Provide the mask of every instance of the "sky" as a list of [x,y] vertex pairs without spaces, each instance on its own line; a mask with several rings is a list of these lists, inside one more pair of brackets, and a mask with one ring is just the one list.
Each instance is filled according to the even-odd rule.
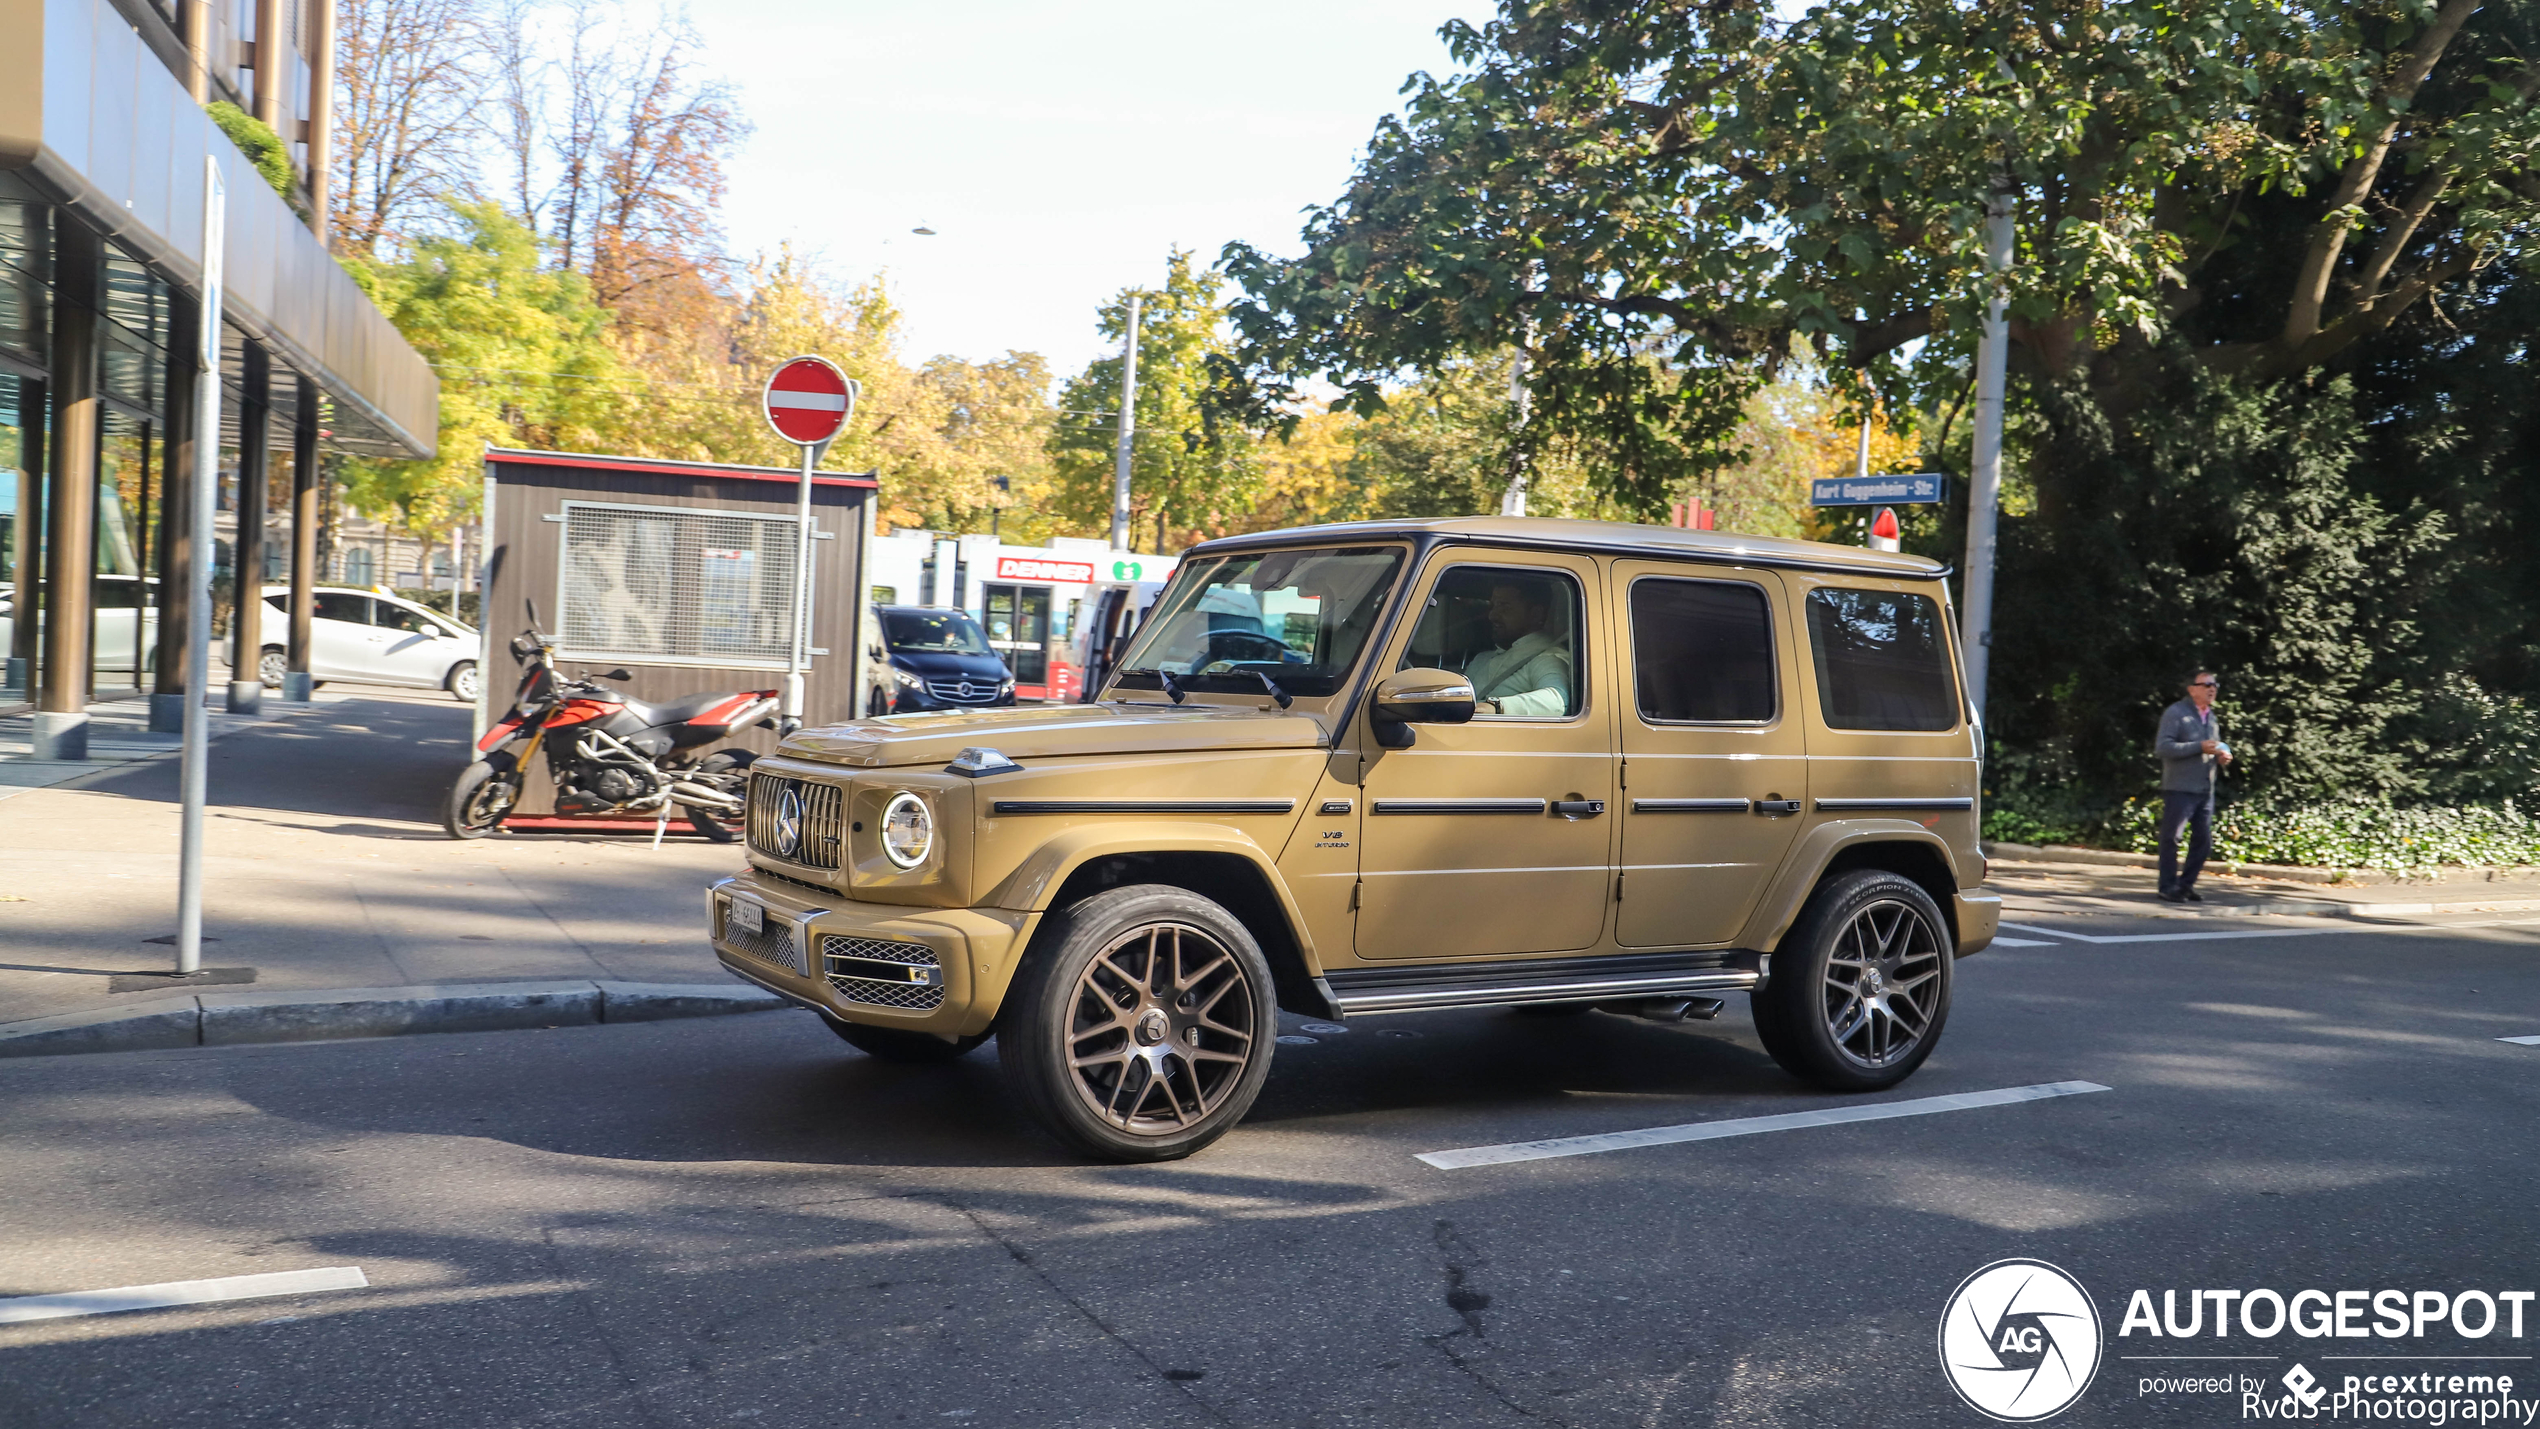
[[840,281],[882,272],[905,315],[909,361],[946,353],[978,362],[1015,350],[1040,352],[1061,379],[1110,350],[1095,331],[1096,308],[1126,286],[1160,283],[1168,250],[1178,244],[1211,261],[1234,238],[1277,252],[1297,252],[1304,207],[1337,199],[1379,117],[1400,107],[1400,85],[1413,70],[1453,71],[1437,28],[1450,18],[1486,19],[1492,7],[1463,0],[1291,0],[1273,7],[1212,0],[930,4],[865,0],[719,0],[690,10],[708,45],[703,67],[733,83],[755,132],[729,168],[727,237],[738,254],[771,252],[787,241]]

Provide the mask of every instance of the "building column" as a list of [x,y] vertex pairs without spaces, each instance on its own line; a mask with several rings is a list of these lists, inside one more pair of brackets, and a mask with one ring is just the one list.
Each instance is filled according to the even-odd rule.
[[314,696],[310,665],[318,515],[318,386],[305,376],[298,381],[293,437],[293,483],[287,661],[281,697],[286,701],[307,702]]
[[26,380],[20,384],[21,484],[18,500],[13,601],[14,617],[4,685],[32,695],[40,664],[37,613],[42,607],[45,530],[49,480],[47,459],[49,420],[48,383]]
[[270,359],[259,342],[242,343],[243,388],[239,416],[239,481],[233,552],[233,593],[231,675],[225,703],[230,713],[255,714],[261,710],[260,662],[264,641],[262,628],[264,568],[263,537],[269,497],[269,403]]
[[53,326],[50,357],[53,390],[43,636],[33,733],[34,758],[84,761],[88,756],[88,696],[90,692],[99,410],[96,358],[97,293],[102,254],[99,239],[69,214],[57,210],[54,228]]
[[212,13],[211,0],[178,0],[180,13],[179,28],[187,54],[187,66],[182,78],[189,95],[198,106],[207,103],[209,95],[209,54]]
[[330,234],[333,66],[335,62],[334,0],[320,0],[310,6],[309,62],[310,71],[307,130],[307,179],[310,196],[309,224],[323,245],[331,249]]
[[253,8],[255,31],[250,50],[254,81],[250,112],[289,144],[291,136],[284,131],[292,116],[284,111],[289,48],[285,31],[285,5],[282,0],[256,0]]
[[170,318],[163,476],[156,569],[159,612],[149,726],[154,732],[182,732],[190,645],[188,638],[193,562],[201,555],[191,549],[192,513],[200,310],[200,302],[181,292],[173,294]]

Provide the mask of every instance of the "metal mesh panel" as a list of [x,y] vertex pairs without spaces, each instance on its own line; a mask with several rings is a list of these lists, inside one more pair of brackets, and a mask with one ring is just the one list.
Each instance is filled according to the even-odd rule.
[[718,904],[719,936],[722,942],[745,955],[800,975],[807,975],[806,960],[803,950],[795,935],[794,925],[771,912],[763,915],[763,932],[755,934],[731,924],[722,914],[729,904]]
[[895,979],[860,976],[852,970],[860,963],[886,963],[909,967],[933,968],[940,965],[935,951],[923,945],[825,934],[820,941],[825,977],[846,1001],[916,1010],[933,1010],[942,1004],[946,991],[940,983],[931,986]]
[[618,658],[782,667],[788,656],[797,528],[791,517],[567,502],[559,596],[563,653],[574,659]]
[[[832,869],[839,867],[842,849],[843,789],[837,786],[767,774],[753,775],[747,806],[746,822],[749,845],[754,852],[813,868]],[[789,792],[795,797],[789,811],[797,822],[792,851],[786,852],[783,826],[789,810],[785,798]]]

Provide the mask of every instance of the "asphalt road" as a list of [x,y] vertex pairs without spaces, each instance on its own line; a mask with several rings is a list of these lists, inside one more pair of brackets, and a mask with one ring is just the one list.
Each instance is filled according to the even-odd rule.
[[[2077,918],[2031,940],[1961,963],[1957,1005],[1938,1055],[1887,1101],[2085,1079],[2111,1090],[2020,1104],[1444,1172],[1417,1152],[1840,1106],[1778,1073],[1733,1005],[1710,1025],[1475,1013],[1375,1018],[1280,1053],[1267,1093],[1246,1125],[1193,1161],[1143,1169],[1073,1165],[1019,1117],[986,1050],[947,1068],[905,1069],[862,1058],[800,1013],[655,1025],[0,1062],[0,1296],[356,1265],[370,1288],[0,1326],[0,1425],[1573,1425],[1981,1425],[1942,1377],[1934,1336],[1952,1289],[1987,1262],[2033,1256],[2073,1273],[2103,1317],[2104,1362],[2062,1424],[2236,1422],[2236,1399],[2141,1392],[2160,1352],[2253,1355],[2226,1367],[2269,1377],[2330,1354],[2534,1354],[2540,1305],[2522,1338],[2155,1340],[2116,1332],[2133,1288],[2540,1289],[2534,1193],[2540,1050],[2494,1039],[2540,1033],[2540,921],[2405,932],[2283,920],[2222,930]],[[2531,1395],[2540,1367],[2489,1362]]]

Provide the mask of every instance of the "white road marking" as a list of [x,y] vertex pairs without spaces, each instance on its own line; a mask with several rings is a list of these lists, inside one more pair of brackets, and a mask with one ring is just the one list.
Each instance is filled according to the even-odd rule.
[[2039,947],[2054,946],[2055,944],[2048,940],[2006,937],[1997,935],[1992,941],[1992,946],[2021,947]]
[[345,1266],[0,1299],[0,1324],[367,1287],[369,1283],[360,1268]]
[[2109,1091],[2109,1087],[2084,1081],[2070,1081],[1864,1105],[1858,1104],[1801,1112],[1703,1122],[1636,1130],[1422,1153],[1416,1158],[1434,1167],[1451,1170],[1791,1130],[1983,1108],[2072,1095]]
[[2509,1036],[2496,1039],[2502,1042],[2527,1046],[2540,1046],[2540,1035],[2528,1035],[2526,1036]]
[[2257,929],[2241,931],[2162,934],[2096,935],[2004,922],[2001,927],[2096,945],[2236,939],[2293,937],[2391,930],[2341,927],[2286,929]]

